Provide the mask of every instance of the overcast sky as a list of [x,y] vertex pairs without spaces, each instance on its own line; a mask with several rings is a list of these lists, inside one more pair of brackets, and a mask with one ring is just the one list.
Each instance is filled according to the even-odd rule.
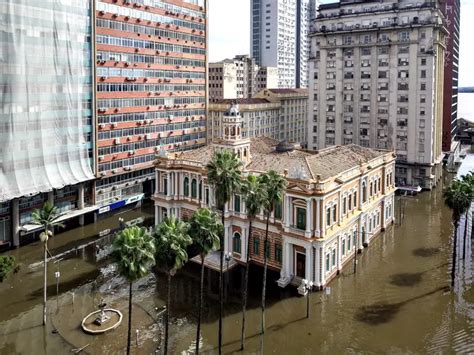
[[[226,58],[230,58],[238,54],[249,54],[250,42],[250,0],[209,0],[210,4],[209,18],[210,34],[210,61],[217,61]],[[474,36],[474,0],[461,0],[461,24],[460,47],[460,59],[459,86],[474,86],[474,45],[469,42],[469,36]],[[322,2],[335,2],[330,0]]]

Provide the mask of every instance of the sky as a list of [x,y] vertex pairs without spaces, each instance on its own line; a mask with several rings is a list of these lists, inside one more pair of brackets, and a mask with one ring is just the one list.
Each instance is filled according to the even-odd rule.
[[[249,54],[250,42],[250,0],[209,0],[209,17],[210,37],[209,41],[210,53],[210,61],[212,62],[221,60],[227,58],[231,58],[239,54]],[[474,59],[474,45],[469,42],[469,36],[474,35],[474,0],[461,0],[461,24],[460,47],[459,80],[459,86],[474,86],[474,66],[472,63]],[[334,2],[335,1],[327,0],[322,3]]]

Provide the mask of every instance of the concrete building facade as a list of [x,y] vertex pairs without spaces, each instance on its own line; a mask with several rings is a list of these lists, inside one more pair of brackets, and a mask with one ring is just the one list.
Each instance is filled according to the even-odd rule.
[[153,160],[160,146],[169,151],[177,151],[196,148],[205,144],[207,105],[207,28],[206,1],[177,0],[172,2],[157,0],[147,0],[135,2],[118,2],[111,0],[99,0],[96,6],[96,49],[97,115],[98,133],[97,137],[98,157],[97,165],[99,177],[95,185],[95,203],[100,206],[99,213],[106,213],[125,204],[135,203],[146,197],[150,197],[154,188]]
[[269,88],[274,88],[278,87],[278,72],[277,68],[267,67],[261,67],[256,64],[254,59],[246,55],[239,55],[232,59],[228,59],[218,62],[209,64],[209,102],[216,102],[223,99],[232,99],[251,98],[262,89]]
[[331,4],[320,5],[316,31],[311,34],[310,77],[308,125],[308,144],[311,149],[319,149],[334,145],[347,144],[357,144],[367,147],[397,150],[397,182],[400,186],[411,185],[429,189],[435,186],[440,177],[442,156],[443,86],[445,39],[447,32],[444,26],[443,17],[437,2],[431,1],[388,0],[383,2],[377,1],[343,1]]
[[280,272],[279,286],[284,287],[290,284],[298,287],[302,293],[302,279],[313,281],[316,287],[324,288],[328,283],[357,252],[368,246],[375,237],[394,221],[394,182],[395,156],[394,152],[350,145],[330,147],[316,152],[298,150],[286,142],[280,142],[267,138],[245,138],[241,135],[242,117],[235,105],[224,114],[226,129],[222,138],[205,147],[190,151],[169,154],[163,150],[156,160],[155,222],[159,223],[166,217],[171,215],[187,220],[198,207],[216,207],[213,187],[208,183],[206,167],[216,150],[227,149],[233,151],[244,163],[243,176],[262,173],[273,170],[285,177],[288,183],[282,202],[271,216],[269,228],[269,243],[264,245],[265,227],[265,217],[260,213],[253,223],[252,236],[248,236],[249,223],[243,196],[234,195],[225,207],[224,250],[240,263],[246,263],[247,246],[250,246],[249,262],[263,266],[263,254],[267,253],[269,267]]
[[252,56],[260,66],[277,67],[279,80],[278,88],[307,88],[308,72],[307,66],[309,51],[309,42],[308,37],[310,4],[309,0],[251,0],[251,22],[250,39]]

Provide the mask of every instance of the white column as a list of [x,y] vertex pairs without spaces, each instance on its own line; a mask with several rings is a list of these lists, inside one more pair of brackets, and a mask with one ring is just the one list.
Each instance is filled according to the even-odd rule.
[[319,248],[313,246],[314,252],[314,270],[313,281],[316,286],[320,286],[320,255]]
[[168,197],[171,196],[172,184],[171,175],[172,174],[168,172],[166,175],[167,181],[167,195]]
[[316,204],[316,221],[315,232],[315,236],[318,237],[321,235],[321,220],[320,216],[321,210],[321,201],[318,199],[315,200]]
[[326,280],[325,276],[326,270],[325,262],[326,262],[325,250],[324,247],[320,247],[319,249],[320,261],[321,261],[320,266],[320,286],[325,286]]
[[320,221],[321,230],[321,234],[320,237],[324,237],[325,232],[326,228],[326,207],[323,200],[321,200],[320,203],[320,209],[322,212],[322,217]]
[[342,208],[342,195],[341,191],[339,191],[338,196],[339,196],[338,201],[338,225],[341,225],[342,221],[342,215],[343,217]]
[[342,241],[342,237],[341,233],[338,237],[337,250],[337,269],[339,272],[342,268],[342,247],[341,249]]
[[307,237],[311,237],[311,224],[312,220],[311,215],[311,198],[309,198],[308,200],[307,198],[306,213],[306,227],[305,236]]
[[155,226],[159,224],[160,222],[160,207],[156,205],[155,206]]
[[241,247],[241,261],[245,261],[246,259],[247,253],[248,233],[247,228],[242,228],[241,231],[241,242],[242,240]]
[[19,211],[19,199],[13,199],[11,203],[12,228],[12,243],[14,247],[19,247],[20,243],[20,235],[19,226],[20,222]]
[[305,260],[305,279],[309,281],[312,280],[313,275],[312,274],[312,259],[313,261],[312,254],[312,249],[311,245],[310,245],[305,248],[306,255]]

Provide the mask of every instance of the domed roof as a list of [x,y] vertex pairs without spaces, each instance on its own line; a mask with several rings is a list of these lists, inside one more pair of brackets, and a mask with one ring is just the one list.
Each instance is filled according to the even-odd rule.
[[275,148],[275,151],[281,153],[286,152],[290,152],[294,150],[294,145],[288,142],[289,141],[285,139],[277,144]]
[[233,103],[229,109],[225,114],[229,116],[238,116],[239,114],[239,106],[237,104]]

